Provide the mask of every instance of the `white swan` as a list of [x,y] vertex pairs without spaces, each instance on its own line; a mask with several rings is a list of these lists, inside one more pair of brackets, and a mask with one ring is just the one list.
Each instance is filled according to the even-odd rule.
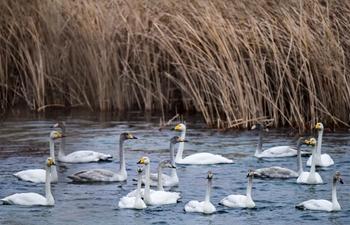
[[309,144],[313,146],[312,155],[312,164],[310,170],[310,172],[302,172],[297,179],[297,183],[314,184],[318,184],[323,183],[323,181],[319,173],[315,172],[315,162],[316,146],[316,140],[315,138],[311,138],[309,141]]
[[[181,142],[179,145],[175,160],[175,163],[180,164],[210,164],[229,163],[233,163],[233,160],[228,159],[220,155],[216,155],[209,153],[198,153],[182,158],[183,153],[184,149],[184,142]],[[185,140],[186,131],[186,127],[185,125],[180,123],[180,124],[176,125],[172,130],[181,131],[181,135],[180,137]]]
[[335,173],[332,179],[332,202],[329,201],[324,199],[317,200],[313,199],[311,200],[305,201],[297,205],[296,208],[297,208],[305,210],[310,210],[329,211],[340,211],[341,207],[337,199],[336,190],[336,183],[337,179],[342,185],[343,183],[343,182],[341,178],[341,174],[339,172],[335,172]]
[[[295,156],[297,155],[297,150],[292,148],[289,146],[278,146],[267,149],[263,151],[262,152],[263,138],[263,126],[260,122],[257,123],[251,127],[251,130],[256,129],[260,130],[259,131],[259,138],[257,147],[254,156],[260,158],[282,157],[286,157]],[[311,153],[302,151],[301,154],[304,155],[308,155]]]
[[[174,166],[172,170],[171,171],[171,176],[165,175],[167,174],[162,174],[162,178],[163,186],[177,186],[179,185],[179,181],[177,173],[175,166],[174,147],[174,145],[177,143],[186,142],[188,141],[183,139],[176,136],[174,136],[170,141],[170,152],[171,164]],[[158,173],[150,174],[150,186],[158,186]],[[145,183],[145,176],[143,176],[142,179],[142,183]]]
[[210,214],[216,212],[216,209],[214,205],[210,202],[211,188],[212,179],[213,175],[211,171],[208,171],[207,173],[207,177],[208,181],[206,193],[205,200],[200,202],[196,200],[192,200],[185,205],[184,207],[184,211],[189,212],[198,212],[206,214]]
[[[315,163],[316,166],[327,167],[333,165],[334,163],[333,159],[327,154],[324,153],[324,154],[321,153],[322,139],[323,135],[324,127],[322,123],[317,123],[315,127],[318,131],[317,150],[316,154]],[[311,155],[307,162],[307,166],[311,166],[311,157],[312,157]]]
[[127,172],[125,166],[124,148],[123,145],[124,141],[130,139],[137,139],[136,137],[130,134],[126,133],[122,133],[120,136],[119,143],[120,166],[120,170],[119,173],[115,173],[111,171],[103,169],[95,169],[86,171],[86,170],[78,172],[68,177],[69,178],[74,181],[79,182],[108,182],[125,181],[127,178]]
[[138,180],[136,192],[136,196],[134,197],[128,197],[126,196],[120,199],[118,206],[121,208],[130,208],[139,209],[143,209],[147,208],[147,206],[143,200],[141,198],[141,187],[142,173],[143,169],[142,166],[138,166],[137,172],[138,170]]
[[[88,150],[76,151],[67,155],[66,156],[64,152],[65,148],[65,138],[61,138],[61,143],[58,154],[58,161],[59,161],[67,163],[83,163],[92,162],[105,161],[109,160],[113,158],[112,155]],[[62,131],[62,134],[65,135],[66,130],[66,126],[65,122],[58,122],[60,123],[56,123],[53,127],[55,128],[59,127]]]
[[222,199],[219,203],[221,205],[227,206],[227,207],[246,208],[254,208],[255,206],[255,204],[253,200],[252,201],[251,192],[253,179],[254,175],[254,171],[250,169],[248,171],[247,177],[249,177],[248,182],[246,193],[246,195],[230,195]]
[[140,164],[145,164],[146,168],[146,180],[144,194],[144,202],[148,205],[158,205],[169,204],[173,204],[177,203],[180,198],[181,198],[179,194],[175,192],[157,191],[150,192],[149,178],[150,174],[150,161],[148,157],[144,157],[137,163]]
[[286,168],[276,166],[257,169],[254,172],[254,176],[262,178],[286,178],[299,177],[299,175],[303,172],[301,154],[301,145],[305,144],[309,144],[309,141],[304,138],[305,137],[301,137],[298,139],[297,146],[297,173],[293,170]]
[[[26,170],[18,172],[12,175],[14,176],[21,180],[37,183],[45,183],[46,177],[46,170],[44,169],[28,169],[30,170]],[[54,141],[55,139],[65,137],[65,136],[60,133],[56,131],[52,131],[50,134],[49,140],[50,156],[54,160],[55,160],[54,147]],[[51,172],[50,179],[51,183],[57,183],[58,181],[58,176],[56,166],[54,166],[50,168]]]
[[11,195],[0,200],[4,203],[2,204],[13,205],[24,205],[28,206],[35,205],[41,205],[54,206],[54,199],[51,193],[50,174],[50,167],[55,164],[53,158],[49,157],[46,161],[45,164],[45,170],[46,174],[45,183],[45,189],[46,197],[43,196],[36,193],[19,193]]

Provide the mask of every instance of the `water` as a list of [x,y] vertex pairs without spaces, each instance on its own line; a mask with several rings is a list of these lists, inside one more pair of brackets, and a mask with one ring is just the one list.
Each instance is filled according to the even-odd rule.
[[[114,160],[109,163],[70,164],[58,162],[59,182],[51,186],[55,202],[55,207],[45,207],[35,206],[31,207],[0,205],[0,224],[162,224],[306,224],[349,224],[350,220],[350,144],[349,131],[325,132],[323,140],[323,149],[336,161],[333,166],[323,169],[317,168],[325,183],[321,185],[302,185],[295,183],[296,179],[278,180],[268,180],[254,179],[253,184],[252,197],[256,204],[255,209],[232,209],[217,205],[222,198],[230,194],[245,194],[247,182],[246,174],[249,168],[259,168],[276,165],[296,169],[296,158],[260,160],[253,156],[257,142],[257,131],[234,130],[226,132],[206,129],[206,125],[195,117],[187,121],[188,128],[186,137],[190,142],[186,143],[184,156],[198,152],[209,152],[223,155],[234,160],[234,164],[208,165],[177,165],[180,186],[170,189],[181,193],[182,203],[159,206],[151,206],[144,210],[118,209],[118,200],[136,187],[136,182],[131,180],[137,177],[137,162],[144,156],[151,157],[151,171],[155,173],[158,162],[163,159],[170,160],[168,152],[170,137],[181,134],[172,130],[168,127],[159,132],[159,117],[132,116],[123,121],[114,116],[108,118],[91,115],[56,116],[26,117],[9,117],[1,125],[0,158],[0,198],[19,192],[36,192],[44,195],[44,184],[35,184],[17,180],[12,174],[21,170],[33,168],[44,168],[43,163],[49,154],[48,137],[54,123],[58,120],[65,120],[67,124],[66,153],[76,150],[91,149],[114,155]],[[117,172],[119,168],[118,147],[119,133],[128,132],[139,138],[135,140],[127,140],[124,144],[126,151],[126,162],[128,177],[127,182],[80,184],[73,183],[66,177],[78,171],[96,168],[102,168]],[[343,209],[339,212],[321,212],[296,210],[294,206],[303,201],[314,198],[331,200],[331,177],[336,170],[341,171],[344,185],[337,184],[338,201]],[[217,207],[217,214],[207,215],[183,212],[184,205],[191,200],[204,200],[206,185],[206,173],[209,169],[214,173],[211,202]],[[278,145],[295,145],[298,137],[287,137],[287,129],[275,129],[265,134],[264,149]],[[308,170],[305,165],[308,157],[303,157],[304,170]],[[307,138],[315,137],[317,133],[308,133]],[[59,148],[59,141],[55,141],[55,149]],[[311,149],[309,146],[302,146],[303,150]],[[165,168],[164,173],[171,173]]]

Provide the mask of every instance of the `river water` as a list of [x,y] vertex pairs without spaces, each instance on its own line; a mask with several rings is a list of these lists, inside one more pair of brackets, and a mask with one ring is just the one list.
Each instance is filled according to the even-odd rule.
[[[118,209],[118,202],[121,197],[137,187],[132,179],[137,177],[137,162],[144,156],[148,156],[152,161],[151,170],[155,173],[158,162],[163,159],[169,160],[169,142],[172,136],[181,134],[167,127],[159,132],[159,116],[146,116],[135,113],[128,117],[103,116],[86,113],[77,114],[9,116],[1,124],[0,159],[0,198],[19,192],[35,192],[44,195],[44,184],[35,184],[17,180],[12,174],[21,170],[33,168],[43,168],[44,161],[49,156],[48,137],[52,130],[51,126],[58,121],[64,120],[67,124],[66,153],[78,150],[91,149],[114,155],[113,162],[101,163],[72,164],[57,162],[59,179],[58,184],[52,184],[52,190],[55,201],[54,207],[0,205],[0,224],[155,224],[307,224],[350,224],[350,130],[342,130],[324,133],[323,144],[323,152],[327,152],[336,163],[325,169],[317,168],[325,183],[320,185],[301,185],[296,183],[296,179],[276,180],[253,179],[252,197],[256,204],[255,209],[233,209],[217,205],[222,198],[231,194],[245,194],[247,183],[246,175],[249,168],[255,169],[270,166],[280,166],[296,169],[296,158],[287,158],[263,160],[254,157],[258,136],[258,131],[242,130],[234,130],[223,132],[207,129],[205,124],[197,117],[189,117],[187,121],[187,132],[184,156],[198,152],[209,152],[222,155],[234,160],[234,164],[207,165],[177,165],[180,186],[170,189],[181,193],[182,201],[177,204],[149,207],[144,210]],[[102,168],[117,172],[119,168],[118,148],[119,134],[127,131],[139,139],[124,142],[126,153],[126,163],[128,178],[126,182],[77,184],[70,181],[67,176],[79,171],[97,168]],[[331,200],[331,179],[335,171],[340,171],[344,184],[337,184],[338,200],[343,210],[337,212],[327,212],[305,211],[295,209],[296,204],[309,199],[324,199]],[[206,187],[206,173],[209,169],[213,175],[211,202],[217,207],[217,213],[210,215],[183,212],[183,207],[190,200],[204,200]],[[297,136],[288,136],[290,129],[271,129],[264,137],[264,148],[280,145],[296,146]],[[304,171],[309,169],[306,165],[307,157],[303,157]],[[57,151],[61,141],[55,140],[55,148]],[[305,137],[316,137],[316,133],[310,132]],[[302,150],[311,150],[309,146],[303,146]],[[165,169],[164,173],[171,173]],[[177,125],[175,121],[171,125]]]

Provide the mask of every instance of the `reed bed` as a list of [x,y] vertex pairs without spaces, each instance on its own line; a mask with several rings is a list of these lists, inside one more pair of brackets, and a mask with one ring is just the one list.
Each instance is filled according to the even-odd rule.
[[201,114],[209,127],[230,128],[248,127],[255,120],[272,120],[275,126],[290,126],[304,130],[313,126],[317,121],[336,126],[346,126],[349,120],[350,106],[350,50],[350,2],[345,0],[292,0],[288,1],[268,0],[163,0],[134,0],[130,1],[108,0],[61,1],[57,0],[5,0],[0,2],[0,84],[1,106],[4,111],[25,103],[30,109],[39,111],[51,106],[75,107],[80,106],[102,111],[143,110],[160,112],[164,115],[169,112],[195,112]]

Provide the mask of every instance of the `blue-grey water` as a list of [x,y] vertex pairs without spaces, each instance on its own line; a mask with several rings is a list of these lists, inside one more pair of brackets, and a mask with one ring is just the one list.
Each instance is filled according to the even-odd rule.
[[[117,117],[107,118],[95,116],[82,116],[76,115],[30,117],[10,116],[1,123],[0,160],[0,198],[16,193],[25,192],[35,192],[44,195],[44,184],[35,184],[17,180],[12,174],[21,170],[36,168],[44,168],[44,161],[49,156],[48,139],[49,134],[53,129],[49,127],[61,119],[67,122],[66,153],[89,149],[111,154],[115,157],[111,163],[96,163],[74,164],[57,162],[58,168],[59,182],[52,185],[52,192],[55,199],[55,207],[0,205],[0,224],[148,224],[324,224],[350,224],[350,130],[344,130],[325,132],[322,149],[332,157],[335,164],[327,168],[317,168],[325,183],[320,185],[305,185],[297,184],[295,179],[277,180],[268,180],[254,179],[253,184],[252,197],[256,204],[255,209],[234,209],[216,205],[222,198],[231,194],[245,194],[247,183],[247,170],[271,166],[281,166],[296,170],[296,157],[288,158],[261,160],[254,157],[258,136],[258,131],[234,130],[223,132],[207,128],[202,121],[195,118],[188,118],[186,139],[190,141],[185,144],[184,156],[198,152],[208,152],[221,155],[234,160],[234,164],[206,165],[177,165],[180,186],[170,189],[181,193],[182,201],[178,204],[151,206],[144,210],[120,209],[117,204],[120,198],[136,188],[136,182],[131,179],[137,177],[137,162],[145,155],[151,159],[151,170],[155,173],[158,162],[163,159],[169,160],[169,142],[171,137],[181,134],[167,127],[159,132],[159,117],[145,117],[136,114],[122,121]],[[126,151],[126,162],[128,177],[127,182],[75,184],[66,177],[78,171],[98,168],[102,168],[117,172],[119,168],[118,146],[119,136],[121,132],[128,132],[139,138],[135,140],[127,140],[124,144]],[[328,212],[306,211],[295,209],[296,204],[309,199],[324,199],[331,200],[331,179],[335,171],[341,171],[344,184],[337,184],[338,200],[343,210],[337,212]],[[214,174],[211,199],[217,210],[216,214],[208,215],[184,212],[183,207],[190,200],[204,200],[206,185],[206,173],[209,169]],[[264,148],[280,145],[288,145],[295,146],[298,136],[288,136],[290,129],[271,129],[264,137]],[[317,133],[311,132],[304,135],[308,138],[317,137]],[[306,165],[307,157],[303,157],[304,170],[310,170]],[[55,143],[56,155],[60,143],[57,139]],[[303,146],[302,150],[311,150],[309,146]],[[177,125],[175,120],[171,126]],[[171,173],[165,169],[164,173]]]

